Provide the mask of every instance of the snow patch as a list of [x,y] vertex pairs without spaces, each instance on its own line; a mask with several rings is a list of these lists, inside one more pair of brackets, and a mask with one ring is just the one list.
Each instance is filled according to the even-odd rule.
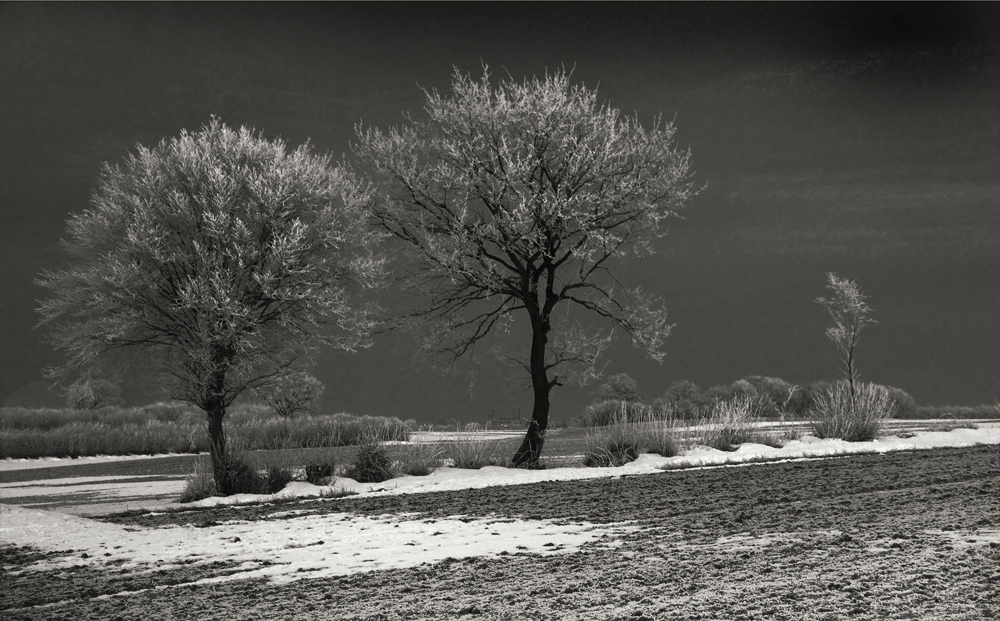
[[441,519],[416,520],[397,515],[367,516],[348,514],[288,515],[282,520],[225,523],[209,527],[178,526],[146,528],[105,523],[66,514],[0,505],[0,542],[18,546],[29,545],[50,551],[72,551],[66,555],[51,557],[30,566],[26,571],[52,571],[77,566],[99,567],[106,563],[116,563],[115,568],[141,571],[151,565],[161,569],[218,561],[241,563],[242,571],[197,582],[209,583],[265,577],[279,584],[302,579],[345,575],[374,570],[406,568],[451,558],[490,557],[514,553],[546,555],[574,552],[583,545],[622,531],[613,527],[549,521],[470,519],[457,516]]
[[182,456],[182,454],[170,453],[172,454],[142,455],[101,455],[72,458],[62,458],[50,457],[26,459],[22,458],[16,459],[0,459],[0,472],[30,469],[56,467],[69,465],[80,466],[78,465],[99,464],[113,462],[165,458]]

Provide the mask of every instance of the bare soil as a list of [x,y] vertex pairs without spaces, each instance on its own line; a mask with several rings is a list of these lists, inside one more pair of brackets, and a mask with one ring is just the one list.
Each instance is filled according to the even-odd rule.
[[[169,586],[233,570],[223,564],[198,565],[178,570],[125,572],[112,566],[76,572],[22,572],[40,553],[30,549],[5,549],[0,557],[4,578],[0,598],[0,619],[53,619],[379,619],[985,619],[1000,618],[1000,454],[997,447],[972,447],[711,469],[667,472],[663,474],[384,497],[298,502],[294,509],[319,514],[348,512],[361,514],[418,513],[420,519],[462,515],[632,524],[617,541],[599,541],[576,553],[543,557],[513,551],[497,557],[458,560],[408,569],[379,571],[332,579],[305,579],[283,586],[257,580],[198,586]],[[228,520],[274,520],[277,529],[288,503],[147,515],[120,515],[104,519],[130,525],[191,524],[209,526]],[[111,597],[107,594],[149,589]]]

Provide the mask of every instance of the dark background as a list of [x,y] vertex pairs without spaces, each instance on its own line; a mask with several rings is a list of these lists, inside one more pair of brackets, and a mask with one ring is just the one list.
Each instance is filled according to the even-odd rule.
[[[296,145],[310,138],[319,152],[347,153],[355,122],[388,127],[422,106],[421,88],[448,89],[452,67],[478,75],[484,62],[499,76],[528,77],[563,66],[612,105],[649,122],[658,114],[675,121],[680,142],[691,148],[698,181],[708,184],[650,258],[623,265],[623,280],[662,294],[677,325],[662,366],[646,360],[621,338],[607,357],[607,373],[628,372],[651,398],[680,378],[708,386],[755,374],[778,376],[798,384],[837,377],[839,359],[823,333],[829,319],[813,300],[824,293],[826,271],[859,281],[880,323],[866,330],[858,354],[862,379],[904,388],[923,404],[990,404],[1000,397],[997,269],[1000,265],[1000,46],[1000,5],[994,3],[432,4],[86,4],[0,3],[0,403],[60,405],[40,371],[61,359],[40,337],[35,309],[43,291],[32,283],[42,269],[67,265],[59,243],[68,213],[85,209],[102,162],[119,160],[137,143],[151,145],[186,128],[196,130],[215,113],[231,126],[246,124]],[[411,339],[396,335],[357,355],[326,352],[316,373],[326,385],[325,409],[433,420],[483,420],[487,414],[530,410],[530,393],[517,392],[524,383],[488,358],[443,375],[415,356]],[[572,418],[589,402],[594,387],[557,389],[552,396],[556,421]],[[137,379],[127,390],[135,401],[147,398],[153,388]]]

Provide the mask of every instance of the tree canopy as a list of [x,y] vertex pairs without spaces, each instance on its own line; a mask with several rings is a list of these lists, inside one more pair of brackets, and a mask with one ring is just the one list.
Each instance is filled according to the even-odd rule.
[[70,217],[64,246],[73,259],[70,268],[44,273],[38,282],[51,293],[40,307],[42,323],[50,326],[52,343],[68,354],[68,363],[52,373],[65,378],[97,365],[119,362],[122,354],[138,352],[157,358],[175,396],[207,411],[215,458],[225,449],[221,423],[226,407],[243,391],[275,380],[309,357],[321,342],[347,351],[368,345],[374,310],[354,294],[380,281],[383,264],[373,250],[380,234],[367,225],[371,197],[368,187],[327,157],[312,154],[308,143],[290,151],[282,140],[269,140],[245,127],[235,131],[214,118],[198,132],[183,131],[151,148],[140,146],[119,165],[105,164],[89,209]]
[[[654,252],[653,242],[664,234],[663,224],[694,196],[688,152],[676,147],[673,124],[657,119],[648,127],[597,101],[596,91],[572,83],[565,70],[521,82],[505,79],[495,86],[486,70],[479,80],[455,71],[450,95],[427,91],[424,118],[387,130],[358,127],[355,153],[373,172],[381,190],[375,220],[407,250],[403,284],[423,299],[410,316],[420,322],[426,346],[453,359],[471,353],[488,335],[509,330],[515,314],[526,319],[532,334],[527,354],[502,352],[528,370],[534,393],[533,419],[515,462],[537,461],[547,423],[550,389],[567,381],[585,382],[599,375],[595,362],[610,341],[614,327],[623,331],[654,360],[661,360],[670,325],[660,299],[620,284],[615,259]],[[557,313],[557,307],[577,310]]]

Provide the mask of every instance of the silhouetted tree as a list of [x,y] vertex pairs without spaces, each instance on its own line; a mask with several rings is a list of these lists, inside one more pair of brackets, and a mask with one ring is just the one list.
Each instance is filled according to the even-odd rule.
[[153,149],[140,146],[119,165],[105,165],[90,208],[69,218],[66,246],[74,261],[68,269],[44,273],[38,282],[52,294],[40,307],[42,323],[51,325],[53,345],[69,354],[69,363],[51,373],[64,378],[93,365],[131,351],[157,355],[174,396],[206,411],[213,462],[221,493],[220,469],[226,450],[223,420],[228,405],[245,389],[258,387],[285,373],[296,361],[310,357],[319,342],[348,350],[368,345],[373,311],[352,294],[378,282],[383,264],[372,252],[380,234],[367,225],[371,200],[368,188],[327,157],[313,155],[308,145],[289,151],[281,140],[269,140],[247,128],[232,130],[215,118],[199,131],[164,140]]
[[596,92],[572,84],[564,71],[519,83],[510,78],[493,87],[487,71],[479,81],[455,71],[450,96],[426,91],[426,117],[386,131],[357,127],[356,155],[373,170],[384,193],[376,209],[376,221],[405,245],[409,269],[401,282],[427,301],[410,316],[421,323],[426,347],[452,360],[469,353],[489,334],[509,330],[515,312],[527,320],[531,335],[527,355],[500,354],[524,367],[530,376],[534,399],[533,413],[523,442],[512,459],[516,465],[537,462],[548,423],[550,389],[567,381],[585,382],[599,375],[594,363],[610,341],[612,331],[581,325],[577,313],[556,313],[562,303],[607,321],[610,327],[621,329],[654,360],[662,360],[662,347],[671,327],[659,299],[621,286],[614,269],[614,258],[653,253],[652,241],[663,235],[662,222],[682,208],[695,193],[690,182],[689,154],[675,147],[673,124],[656,121],[649,129],[607,105],[598,105]]

